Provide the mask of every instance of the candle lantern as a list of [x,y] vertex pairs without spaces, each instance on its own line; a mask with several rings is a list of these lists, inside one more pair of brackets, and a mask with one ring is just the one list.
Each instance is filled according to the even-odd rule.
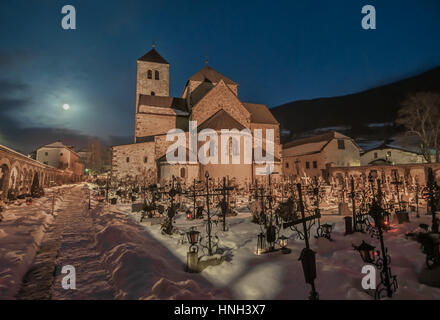
[[265,235],[262,233],[260,233],[257,237],[257,246],[256,253],[257,255],[261,255],[262,253],[266,252],[265,239]]
[[199,242],[200,232],[196,230],[193,226],[190,230],[191,231],[186,232],[187,238],[190,245],[189,251],[187,253],[187,262],[186,271],[192,273],[196,272],[200,272],[200,270],[198,264],[199,259],[198,256],[198,248],[197,243]]
[[383,224],[384,228],[389,228],[390,226],[390,213],[388,212],[384,212],[383,215]]
[[288,238],[283,235],[279,237],[279,243],[281,247],[282,248],[286,248],[288,243]]
[[281,248],[281,252],[284,254],[287,254],[291,252],[291,251],[288,247],[287,249],[288,242],[288,238],[283,235],[281,236],[280,236],[278,240],[279,240],[279,244]]
[[190,242],[191,248],[189,249],[194,249],[191,247],[194,247],[199,241],[200,232],[194,229],[196,228],[192,227],[190,231],[186,232],[187,237],[189,244]]
[[324,237],[330,240],[331,234],[333,227],[332,225],[326,223],[322,225],[323,231],[323,233]]
[[357,246],[354,246],[353,244],[353,248],[359,252],[361,257],[364,262],[369,263],[374,263],[375,259],[375,247],[369,244],[364,241],[362,241],[361,245]]

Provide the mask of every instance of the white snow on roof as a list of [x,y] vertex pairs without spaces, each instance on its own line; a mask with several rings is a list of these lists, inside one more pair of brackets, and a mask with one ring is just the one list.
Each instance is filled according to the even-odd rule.
[[303,144],[303,145],[296,146],[283,150],[283,156],[297,156],[314,153],[318,152],[329,142],[327,141],[321,141],[319,142]]

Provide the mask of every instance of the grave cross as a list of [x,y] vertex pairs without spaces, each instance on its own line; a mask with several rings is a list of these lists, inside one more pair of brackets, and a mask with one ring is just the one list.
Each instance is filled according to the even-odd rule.
[[394,185],[395,185],[396,194],[397,198],[397,200],[399,207],[399,211],[402,211],[402,204],[399,191],[399,185],[401,185],[404,183],[401,181],[399,181],[398,174],[396,170],[394,173],[394,181],[390,183]]
[[192,189],[190,188],[187,194],[188,197],[192,199],[193,203],[193,210],[192,219],[196,219],[197,217],[197,213],[196,215],[197,209],[197,200],[198,192],[204,191],[200,189],[197,189],[197,183],[201,183],[200,179],[198,182],[195,178],[193,181],[193,185]]
[[223,184],[222,188],[218,188],[214,190],[216,191],[220,191],[223,198],[222,199],[220,203],[223,219],[223,231],[226,231],[226,214],[229,208],[229,195],[230,197],[229,191],[233,190],[234,188],[229,186],[229,180],[228,182],[228,186],[226,186],[226,177],[223,177]]
[[[316,269],[315,252],[310,249],[309,241],[310,233],[310,225],[308,228],[306,222],[322,217],[321,216],[319,211],[315,211],[315,214],[305,217],[305,212],[302,193],[302,188],[300,183],[298,183],[297,188],[299,204],[299,209],[301,213],[301,219],[297,219],[293,221],[282,224],[284,228],[293,227],[297,225],[302,224],[303,230],[303,236],[305,243],[306,248],[301,252],[300,260],[302,261],[304,274],[305,276],[306,282],[310,284],[312,289],[311,294],[309,298],[311,300],[319,300],[319,295],[315,287],[314,280],[316,277]],[[292,229],[299,234],[301,239],[301,234],[297,229]]]
[[213,255],[213,248],[211,232],[212,234],[212,225],[210,207],[210,197],[213,196],[217,196],[221,194],[217,193],[210,192],[210,188],[209,184],[210,180],[208,171],[205,174],[205,186],[206,192],[204,193],[198,194],[194,196],[197,197],[204,197],[206,198],[206,202],[207,222],[207,233],[208,243],[207,247],[208,251],[208,255],[211,256]]
[[[172,180],[171,188],[168,192],[168,193],[170,200],[170,205],[168,208],[167,217],[163,224],[162,231],[168,234],[172,234],[173,228],[172,224],[176,213],[176,207],[174,203],[174,199],[175,197],[179,192],[175,188],[175,178],[173,175]],[[164,193],[166,192],[162,192],[160,193]]]
[[[269,194],[265,195],[264,188],[260,186],[260,195],[258,195],[257,181],[255,189],[256,190],[255,199],[261,198],[261,208],[262,206],[261,216],[264,220],[264,227],[266,231],[266,241],[270,244],[269,251],[273,251],[277,236],[277,228],[274,224],[273,209],[272,202],[273,204],[272,187],[271,178],[271,174],[276,174],[279,172],[271,172],[270,168],[269,166],[267,170],[264,174],[268,174],[268,193]],[[265,199],[267,199],[268,204],[270,213],[269,222],[268,221],[265,213],[266,209]]]

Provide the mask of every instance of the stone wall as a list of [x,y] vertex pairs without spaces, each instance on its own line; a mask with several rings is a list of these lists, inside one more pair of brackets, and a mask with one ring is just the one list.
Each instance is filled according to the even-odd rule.
[[390,165],[370,166],[348,167],[337,167],[329,168],[326,173],[326,179],[330,182],[334,179],[342,179],[354,177],[368,177],[371,172],[376,172],[379,178],[386,179],[390,181],[394,180],[394,172],[396,172],[400,178],[405,178],[410,183],[417,183],[420,185],[425,185],[427,178],[427,170],[430,166],[433,170],[438,183],[440,183],[440,163],[436,163],[434,164],[412,164]]
[[112,147],[112,177],[119,180],[129,177],[133,179],[137,178],[139,179],[156,173],[156,165],[155,142],[147,142],[145,143],[141,143],[116,146]]
[[40,187],[48,187],[56,184],[58,185],[80,181],[81,179],[81,175],[77,176],[72,171],[66,170],[60,170],[49,166],[32,159],[22,154],[4,146],[0,145],[0,200],[7,198],[9,192],[13,192],[17,196],[29,194],[32,183],[37,176]]
[[183,130],[188,129],[188,117],[184,116],[169,115],[153,114],[141,113],[137,113],[136,117],[135,138],[142,137],[165,134],[169,131],[175,128],[179,128]]
[[220,110],[223,109],[236,120],[246,128],[250,128],[250,114],[234,94],[223,81],[221,81],[209,92],[193,107],[191,119],[199,125]]
[[[325,158],[323,153],[315,153],[313,154],[300,156],[290,157],[282,157],[282,168],[283,176],[286,178],[294,176],[302,176],[306,175],[311,177],[323,175],[323,171],[326,168],[325,163]],[[315,160],[318,168],[314,168],[313,164]],[[307,163],[309,163],[309,168],[307,168]]]
[[159,170],[160,170],[159,175],[159,181],[170,181],[173,176],[177,178],[181,181],[191,184],[195,178],[197,181],[199,178],[199,166],[196,164],[181,164],[171,165],[165,162],[161,162]]

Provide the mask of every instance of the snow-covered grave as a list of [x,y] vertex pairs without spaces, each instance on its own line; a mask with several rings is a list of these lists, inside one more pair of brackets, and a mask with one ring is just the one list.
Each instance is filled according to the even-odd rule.
[[[298,259],[305,242],[299,239],[295,232],[289,229],[280,232],[290,239],[288,247],[293,251],[287,255],[276,252],[256,256],[257,235],[261,232],[259,225],[252,223],[252,215],[246,206],[241,206],[238,217],[227,217],[228,231],[223,232],[221,222],[213,225],[213,233],[219,237],[219,246],[227,259],[221,265],[207,268],[193,277],[206,280],[214,287],[228,292],[235,299],[307,299],[311,288],[305,282],[301,263]],[[345,223],[342,216],[328,214],[321,217],[321,223],[334,224],[331,241],[324,238],[315,239],[316,225],[311,230],[310,246],[317,254],[317,278],[315,283],[321,299],[373,299],[362,287],[361,282],[365,275],[360,272],[365,264],[361,259],[357,251],[353,249],[352,244],[359,245],[363,240],[379,247],[378,240],[371,238],[368,233],[357,233],[345,235]],[[422,222],[430,225],[431,217],[421,212],[421,217],[417,219],[415,213],[411,214],[411,223],[391,225],[393,229],[384,234],[385,241],[391,260],[392,271],[397,277],[399,288],[393,299],[440,299],[440,289],[420,284],[418,278],[425,267],[425,255],[421,252],[420,244],[405,237],[406,233],[416,230]],[[181,233],[170,236],[162,234],[160,225],[143,226],[149,234],[175,257],[185,264],[189,244],[181,241],[184,237]],[[206,235],[204,220],[187,220],[185,214],[181,213],[175,219],[174,226],[183,233],[193,227]],[[131,213],[128,206],[119,205],[118,209],[130,216],[137,223],[140,219],[141,213]]]
[[[256,256],[257,235],[261,232],[260,226],[254,223],[246,201],[238,201],[238,215],[227,218],[228,231],[223,232],[221,222],[213,223],[213,235],[217,235],[225,260],[221,265],[208,267],[200,273],[185,273],[186,256],[189,246],[184,233],[194,226],[206,236],[205,220],[187,220],[185,212],[179,212],[173,224],[180,232],[170,236],[162,234],[160,224],[140,224],[141,212],[131,213],[131,203],[111,205],[100,201],[92,194],[92,210],[87,209],[88,197],[81,184],[68,189],[65,194],[55,197],[55,216],[67,213],[74,204],[66,200],[66,194],[74,195],[83,202],[77,212],[69,212],[75,218],[63,234],[61,248],[56,264],[71,264],[78,267],[78,286],[73,295],[61,289],[62,274],[58,274],[54,282],[53,297],[57,299],[97,299],[108,296],[99,294],[103,291],[117,299],[308,299],[310,286],[306,284],[299,256],[304,244],[290,228],[281,233],[288,237],[291,254],[283,254],[279,251]],[[31,265],[42,239],[53,221],[51,190],[47,190],[45,197],[33,201],[32,205],[9,206],[3,213],[5,218],[0,224],[0,299],[13,299],[20,288],[23,276]],[[321,218],[321,223],[335,224],[331,241],[324,238],[315,239],[316,226],[311,229],[310,247],[317,252],[317,277],[315,284],[321,299],[373,299],[361,287],[363,262],[351,244],[359,245],[364,240],[378,247],[378,241],[367,234],[357,233],[345,236],[345,223],[343,217],[330,212]],[[393,228],[384,235],[386,247],[391,258],[392,273],[396,275],[399,287],[392,299],[440,299],[440,289],[421,284],[418,279],[425,269],[425,257],[418,242],[405,237],[405,233],[415,231],[421,223],[430,225],[431,217],[422,212],[419,219],[411,213],[411,222],[400,225],[393,223]],[[84,233],[91,234],[92,241],[87,243],[94,255],[85,254],[89,247],[79,250],[84,244]],[[79,224],[82,218],[87,220],[87,228]],[[201,248],[199,254],[204,255]]]

